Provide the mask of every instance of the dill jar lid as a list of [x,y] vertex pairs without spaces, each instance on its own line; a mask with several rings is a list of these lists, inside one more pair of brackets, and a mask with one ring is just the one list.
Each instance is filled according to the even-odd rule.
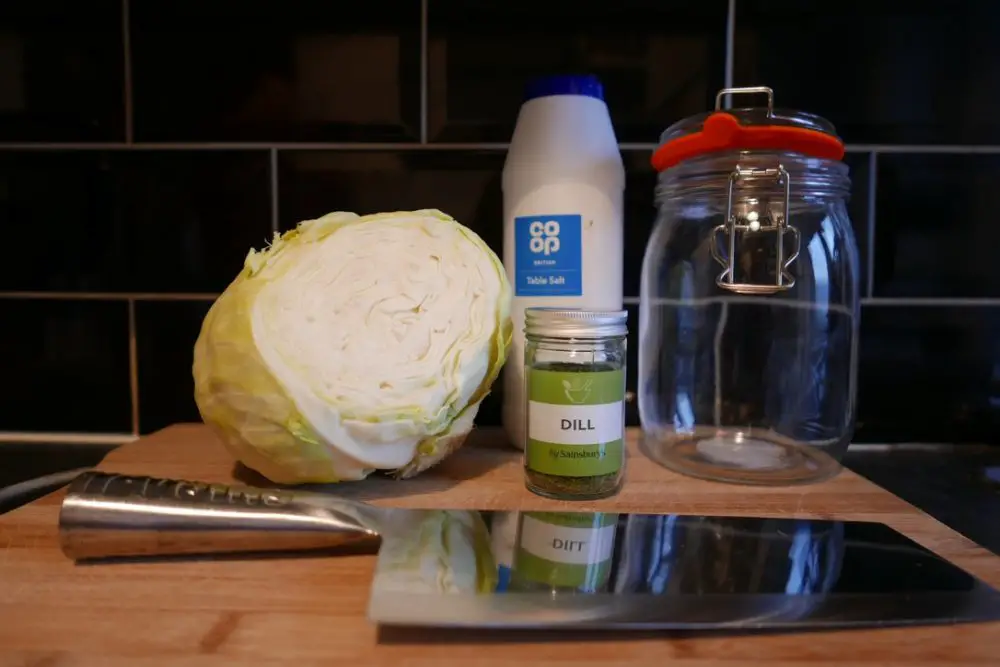
[[627,332],[627,310],[592,310],[557,308],[533,307],[525,309],[525,326],[524,331],[527,336],[537,336],[559,338],[595,338],[625,336]]

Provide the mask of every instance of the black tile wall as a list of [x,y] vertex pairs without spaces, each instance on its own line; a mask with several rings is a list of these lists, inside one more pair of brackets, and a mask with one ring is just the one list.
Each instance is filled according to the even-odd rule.
[[830,119],[849,142],[874,143],[1000,143],[1000,89],[994,84],[1000,74],[1000,43],[993,37],[1000,18],[1000,3],[983,0],[956,0],[948,2],[877,0],[839,0],[835,2],[803,2],[796,0],[739,0],[735,49],[735,85],[768,85],[774,88],[777,106],[810,110]]
[[162,301],[136,304],[136,328],[138,361],[139,417],[140,432],[148,433],[182,421],[201,421],[193,396],[193,348],[201,328],[201,324],[211,305],[210,301]]
[[179,151],[54,151],[0,152],[0,229],[30,231],[32,239],[0,264],[0,290],[176,292],[220,292],[238,272],[247,248],[260,245],[271,237],[268,152],[228,151],[195,152]]
[[280,221],[282,230],[294,227],[297,222],[340,210],[365,214],[387,211],[437,208],[479,233],[495,252],[502,253],[502,211],[501,172],[505,155],[502,151],[422,152],[371,152],[283,151],[279,158]]
[[117,282],[113,288],[143,292],[219,292],[237,275],[249,247],[259,247],[272,237],[270,216],[269,161],[267,153],[242,151],[176,152],[141,151],[114,155],[113,163],[117,169],[114,193],[116,263],[125,279]]
[[29,1],[5,0],[0,6],[0,141],[65,141],[80,142],[120,140],[124,138],[124,49],[120,0],[33,0]]
[[588,72],[601,77],[619,140],[645,142],[654,141],[669,120],[703,111],[724,83],[726,0],[679,1],[631,0],[603,3],[585,3],[557,0],[538,2],[489,0],[472,3],[461,0],[432,0],[429,4],[429,123],[432,138],[445,141],[508,141],[513,130],[525,81],[538,74]]
[[107,291],[122,279],[114,259],[117,254],[113,241],[115,234],[113,195],[113,178],[108,153],[86,151],[61,152],[40,151],[36,152],[0,152],[0,227],[10,239],[17,232],[31,238],[32,242],[22,243],[0,263],[0,290]]
[[[192,398],[191,350],[212,298],[238,273],[248,249],[264,247],[272,233],[335,210],[373,212],[439,207],[479,233],[494,250],[501,251],[501,169],[526,80],[539,73],[586,72],[601,76],[626,165],[624,281],[630,319],[628,389],[636,389],[639,278],[645,245],[655,217],[650,149],[663,129],[680,118],[709,108],[726,78],[728,0],[627,0],[617,3],[427,0],[380,0],[350,6],[301,0],[132,1],[126,26],[120,0],[8,0],[0,4],[0,227],[9,246],[0,267],[0,318],[4,350],[19,350],[3,362],[0,431],[131,432],[129,307],[133,303],[140,432],[199,417]],[[771,85],[779,106],[815,112],[831,120],[847,143],[853,187],[849,205],[861,256],[863,306],[857,441],[996,442],[1000,427],[1000,283],[991,261],[1000,236],[989,207],[1000,170],[1000,52],[990,30],[1000,17],[1000,5],[986,0],[950,2],[736,0],[733,81],[738,85]],[[499,424],[502,386],[497,384],[480,409],[479,424]],[[626,407],[629,424],[639,423],[634,400]],[[423,9],[428,22],[425,55],[421,43]]]
[[[626,295],[639,295],[642,263],[646,247],[646,241],[654,226],[656,219],[656,211],[654,191],[657,183],[657,174],[650,164],[650,151],[623,151],[623,157],[626,173],[626,188],[624,198],[624,263],[623,290]],[[633,326],[637,325],[638,319],[631,321]]]
[[627,394],[626,409],[626,423],[630,426],[636,426],[640,424],[638,408],[638,402],[636,393],[638,384],[637,367],[638,369],[639,309],[636,304],[627,304],[626,309],[628,313],[628,336],[626,342],[626,360],[627,364],[626,375],[626,390]]
[[257,1],[227,0],[151,0],[131,4],[136,140],[145,141],[400,141],[418,138],[420,93],[419,3],[405,0],[352,3],[348,11],[341,3],[306,0]]
[[909,297],[1000,297],[1000,273],[993,269],[1000,244],[1000,228],[995,217],[997,186],[1000,181],[1000,155],[933,155],[906,154],[878,156],[878,198],[875,241],[875,295]]
[[869,231],[871,223],[869,219],[871,158],[870,154],[864,153],[848,153],[844,159],[849,168],[849,174],[851,181],[851,192],[847,205],[854,231],[859,253],[860,292],[864,297],[868,292],[868,260],[870,252],[869,245]]
[[1000,309],[993,307],[911,307],[886,305],[865,308],[861,320],[861,342],[858,387],[859,431],[868,441],[995,442],[1000,430]]
[[128,308],[124,301],[6,299],[0,302],[0,371],[0,430],[56,432],[61,431],[126,433],[132,430],[129,369]]

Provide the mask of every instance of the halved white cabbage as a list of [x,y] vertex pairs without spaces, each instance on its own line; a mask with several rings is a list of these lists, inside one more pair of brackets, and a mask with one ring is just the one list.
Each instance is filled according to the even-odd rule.
[[478,235],[438,210],[359,215],[339,211],[298,225],[261,252],[250,251],[240,274],[215,302],[204,320],[194,353],[195,398],[203,420],[216,429],[231,452],[247,466],[278,483],[330,482],[362,479],[375,470],[390,470],[405,478],[430,467],[459,447],[471,429],[479,406],[507,357],[512,330],[510,315],[511,289],[500,261]]

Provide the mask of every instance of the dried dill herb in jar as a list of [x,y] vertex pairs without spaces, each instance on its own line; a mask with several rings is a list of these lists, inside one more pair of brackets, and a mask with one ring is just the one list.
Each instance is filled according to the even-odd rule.
[[617,513],[589,512],[523,512],[518,514],[518,523],[513,553],[509,586],[509,591],[544,592],[553,595],[583,593],[609,593],[619,518]]
[[557,499],[596,499],[610,496],[620,491],[624,478],[625,444],[624,409],[625,387],[626,311],[594,311],[546,308],[527,308],[525,312],[525,356],[526,434],[524,465],[527,488],[536,494]]

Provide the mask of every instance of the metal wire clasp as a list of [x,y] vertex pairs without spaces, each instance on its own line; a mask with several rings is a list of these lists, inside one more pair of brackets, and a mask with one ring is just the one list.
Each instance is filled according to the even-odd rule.
[[[716,284],[721,288],[740,294],[772,294],[789,289],[795,285],[795,277],[788,271],[800,252],[800,234],[798,229],[788,224],[790,205],[790,178],[785,168],[780,163],[776,168],[734,169],[729,176],[725,222],[713,229],[710,246],[712,255],[725,269],[716,277]],[[774,283],[736,283],[734,278],[737,255],[737,235],[743,238],[760,234],[775,234],[776,266]],[[733,194],[737,182],[753,179],[775,179],[778,184],[783,186],[783,210],[779,212],[768,211],[757,217],[744,216],[738,218],[733,211]],[[724,257],[719,248],[719,233],[724,235],[728,252]],[[786,258],[786,232],[793,236],[792,250]]]
[[724,88],[717,92],[715,106],[716,112],[722,110],[724,99],[728,97],[731,102],[731,96],[736,95],[765,94],[767,97],[767,117],[770,118],[774,115],[774,94],[772,88],[765,86],[754,86],[752,87],[744,87]]

